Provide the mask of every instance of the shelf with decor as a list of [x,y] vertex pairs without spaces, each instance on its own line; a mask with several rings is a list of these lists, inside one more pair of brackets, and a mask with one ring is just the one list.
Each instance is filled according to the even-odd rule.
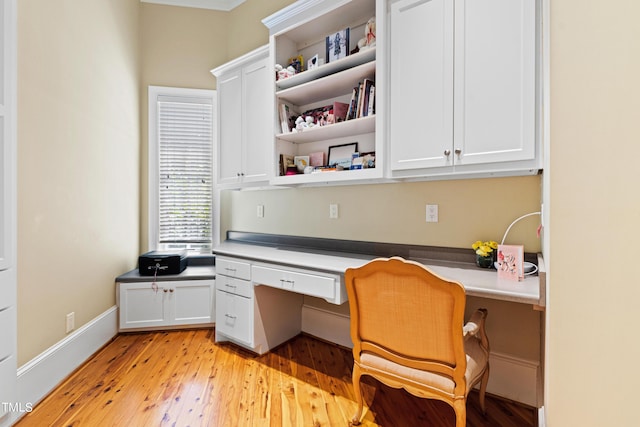
[[[376,16],[384,16],[384,2],[379,0],[324,1],[301,0],[262,21],[270,30],[271,59],[275,70],[273,89],[275,107],[273,141],[273,173],[270,183],[274,185],[289,185],[323,183],[334,183],[381,179],[383,175],[383,143],[381,130],[384,93],[376,81],[384,81],[384,70],[379,69],[384,54],[384,46],[375,42],[382,39],[385,23],[376,23]],[[330,148],[355,146],[351,164],[343,160],[338,164],[330,164]]]

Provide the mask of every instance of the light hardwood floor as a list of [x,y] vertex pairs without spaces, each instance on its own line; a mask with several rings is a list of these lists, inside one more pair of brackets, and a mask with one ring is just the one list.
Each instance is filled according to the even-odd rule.
[[[215,344],[213,329],[180,331],[121,334],[97,353],[16,424],[17,427],[38,426],[252,426],[346,426],[356,408],[351,382],[352,354],[347,350],[302,334],[261,357],[229,344]],[[454,411],[445,403],[417,398],[403,391],[387,387],[368,377],[362,377],[366,406],[362,426],[405,426],[446,427],[455,425]],[[527,427],[536,425],[535,409],[488,396],[486,417],[480,413],[476,393],[472,391],[467,406],[469,427]]]

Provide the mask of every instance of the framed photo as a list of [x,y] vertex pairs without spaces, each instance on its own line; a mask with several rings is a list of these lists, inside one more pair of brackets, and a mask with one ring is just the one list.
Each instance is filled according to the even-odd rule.
[[289,168],[294,167],[295,167],[294,160],[294,155],[282,154],[280,156],[280,169],[279,167],[280,176],[285,176]]
[[353,154],[358,152],[358,145],[357,141],[352,143],[340,145],[332,146],[328,147],[328,167],[341,167],[345,169],[350,169],[351,165]]
[[326,38],[326,62],[329,63],[345,57],[349,54],[349,27],[329,35]]
[[317,54],[312,57],[308,59],[307,64],[307,70],[310,70],[318,68],[319,64],[319,55]]

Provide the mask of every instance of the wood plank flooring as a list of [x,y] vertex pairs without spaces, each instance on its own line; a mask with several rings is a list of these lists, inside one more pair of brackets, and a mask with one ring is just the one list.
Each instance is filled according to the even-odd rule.
[[[215,344],[213,329],[195,330],[126,334],[120,335],[97,353],[16,424],[17,427],[42,426],[259,426],[347,426],[356,406],[351,380],[352,356],[350,351],[302,334],[261,357],[229,344]],[[362,426],[406,426],[447,427],[456,425],[453,410],[445,403],[417,398],[401,390],[392,389],[366,376],[362,380],[366,406]],[[536,425],[535,409],[489,396],[487,400],[487,416],[481,415],[476,392],[472,392],[467,405],[469,427],[527,427]]]

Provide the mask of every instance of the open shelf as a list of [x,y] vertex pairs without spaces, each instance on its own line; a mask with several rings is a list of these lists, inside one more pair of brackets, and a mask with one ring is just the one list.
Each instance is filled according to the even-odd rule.
[[288,78],[276,81],[276,91],[280,91],[304,84],[352,68],[356,67],[360,65],[373,62],[376,58],[376,49],[375,47],[358,52],[355,54],[347,56],[336,61],[324,64],[315,69],[304,71]]
[[275,138],[297,144],[323,140],[327,140],[354,135],[375,132],[375,115],[365,117],[323,126],[318,126],[302,132],[279,134]]

